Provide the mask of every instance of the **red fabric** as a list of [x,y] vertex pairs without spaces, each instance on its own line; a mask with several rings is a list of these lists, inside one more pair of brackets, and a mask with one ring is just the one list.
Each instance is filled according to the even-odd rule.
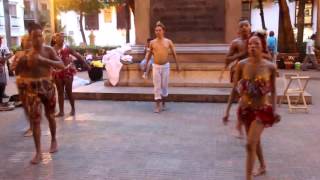
[[55,79],[59,79],[72,78],[76,73],[77,72],[75,68],[73,67],[68,67],[60,71],[54,71],[53,74],[53,78]]
[[265,105],[265,106],[257,108],[249,107],[244,107],[246,108],[239,107],[238,110],[238,116],[239,120],[243,122],[249,127],[254,120],[258,120],[262,122],[266,127],[271,127],[276,121],[277,120],[273,112],[273,109],[271,105]]
[[65,64],[69,62],[67,61],[70,57],[71,51],[69,47],[65,47],[60,50],[58,52],[59,57],[60,57]]

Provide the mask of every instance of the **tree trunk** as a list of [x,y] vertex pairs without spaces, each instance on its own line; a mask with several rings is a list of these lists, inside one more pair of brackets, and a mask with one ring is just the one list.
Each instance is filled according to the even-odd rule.
[[279,52],[284,53],[292,53],[297,52],[297,46],[296,44],[293,30],[290,17],[288,5],[286,0],[279,0],[279,30],[278,43],[279,47],[278,48]]
[[87,44],[87,43],[84,31],[83,26],[83,19],[84,15],[83,12],[80,12],[80,17],[79,22],[81,35],[82,35],[83,42],[86,46]]
[[303,44],[304,28],[305,20],[304,22],[305,13],[304,15],[305,7],[305,0],[299,0],[298,12],[297,25],[298,32],[297,35],[297,44],[299,49],[300,55],[299,59],[302,60],[303,48]]
[[9,47],[10,49],[11,45],[11,24],[10,19],[9,8],[9,4],[8,0],[3,0],[4,12],[5,27],[6,37],[7,47]]
[[39,4],[38,0],[34,0],[34,6],[35,10],[34,11],[34,16],[37,24],[38,22],[39,24],[39,12],[40,14]]
[[317,6],[317,25],[316,40],[316,47],[319,48],[320,48],[320,0],[316,0]]
[[259,6],[261,19],[262,27],[264,30],[267,30],[265,23],[264,12],[263,4],[263,0],[259,0]]

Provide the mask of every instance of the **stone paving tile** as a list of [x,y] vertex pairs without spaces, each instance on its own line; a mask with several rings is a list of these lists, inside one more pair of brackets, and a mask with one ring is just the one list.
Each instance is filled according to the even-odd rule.
[[[245,162],[245,141],[232,137],[234,122],[229,126],[222,126],[221,121],[225,104],[175,103],[169,103],[170,110],[159,115],[152,113],[152,104],[147,102],[77,101],[78,115],[74,118],[57,119],[58,127],[59,153],[52,155],[47,153],[49,146],[48,125],[44,118],[42,125],[42,146],[45,153],[45,159],[39,166],[30,165],[29,161],[33,153],[34,147],[32,138],[25,138],[21,136],[26,123],[22,110],[18,109],[13,112],[0,112],[0,144],[0,179],[24,179],[28,180],[61,179],[146,180],[239,180],[244,179]],[[313,180],[320,179],[320,155],[320,145],[316,135],[320,132],[320,124],[316,117],[320,115],[317,105],[313,105],[309,114],[301,113],[288,113],[285,105],[279,110],[283,116],[282,122],[274,127],[266,129],[263,135],[263,143],[268,169],[267,175],[256,179],[261,180]],[[234,113],[230,118],[235,119]],[[234,107],[231,112],[236,112]]]
[[[0,180],[88,180],[97,180],[244,180],[245,160],[245,141],[232,137],[235,115],[235,106],[232,110],[231,125],[224,127],[220,121],[226,104],[184,103],[169,103],[169,110],[159,115],[152,113],[152,104],[148,102],[122,102],[100,101],[77,101],[78,115],[74,118],[57,119],[58,127],[59,153],[52,155],[48,154],[50,138],[48,134],[48,122],[43,118],[42,129],[42,147],[45,154],[45,160],[38,166],[29,165],[29,161],[34,151],[33,139],[22,137],[26,123],[22,108],[9,112],[0,112]],[[268,171],[267,175],[255,180],[320,180],[320,146],[318,137],[320,130],[319,118],[320,114],[319,108],[318,81],[310,84],[310,91],[314,96],[314,104],[310,108],[310,113],[288,113],[287,106],[283,105],[279,110],[283,117],[281,122],[274,127],[265,130],[262,140]],[[67,102],[65,108],[69,108]]]

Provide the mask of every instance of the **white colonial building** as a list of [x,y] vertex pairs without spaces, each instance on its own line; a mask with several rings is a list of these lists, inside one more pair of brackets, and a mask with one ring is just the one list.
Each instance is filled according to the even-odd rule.
[[[304,39],[306,39],[314,33],[316,32],[317,20],[317,4],[316,0],[307,0],[305,11],[305,22]],[[278,29],[279,11],[279,7],[278,3],[269,2],[265,2],[264,5],[264,13],[266,26],[268,31],[274,31],[276,36],[278,36]],[[256,7],[251,7],[251,17],[252,28],[253,30],[257,30],[262,29],[260,13],[260,9]],[[287,0],[288,5],[290,13],[291,21],[292,25],[294,28],[295,34],[297,31],[296,24],[297,20],[296,20],[298,12],[298,2],[290,2]]]
[[[10,37],[11,43],[12,45],[16,45],[20,44],[20,37],[25,34],[24,17],[24,4],[23,0],[9,0],[9,10],[10,20],[11,28],[10,26],[11,32],[11,39]],[[3,0],[0,0],[0,35],[4,37],[3,39],[5,40],[6,39],[6,35],[5,26],[8,26],[5,24],[4,9],[3,4]]]
[[[85,33],[86,38],[89,45],[89,36],[92,31],[95,38],[95,45],[100,46],[110,46],[121,45],[126,43],[126,29],[117,29],[117,15],[115,6],[101,10],[99,14],[95,17],[89,17],[85,16],[83,22]],[[57,19],[60,19],[62,27],[65,27],[64,31],[68,36],[72,37],[77,46],[83,42],[80,30],[79,20],[80,16],[76,13],[72,11],[65,13],[60,13]],[[130,43],[135,43],[135,36],[134,19],[132,13],[131,16]]]
[[[37,22],[42,19],[42,21],[46,21],[50,22],[50,5],[49,0],[9,0],[9,10],[10,20],[11,28],[10,26],[11,36],[11,46],[19,46],[21,41],[22,36],[27,33],[26,26],[27,28],[28,23],[33,22]],[[3,0],[0,0],[0,35],[4,37],[4,42],[6,39],[5,22],[4,11]]]

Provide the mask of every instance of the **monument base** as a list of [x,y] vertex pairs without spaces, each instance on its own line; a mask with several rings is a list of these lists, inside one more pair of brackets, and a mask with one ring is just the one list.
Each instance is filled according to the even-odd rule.
[[[225,56],[228,50],[229,45],[225,44],[176,44],[176,50],[178,57],[178,61],[181,67],[181,72],[176,72],[175,64],[172,56],[169,57],[171,63],[170,82],[169,86],[176,87],[230,87],[231,85],[229,82],[229,74],[227,70],[224,74],[222,81],[219,81],[219,78],[224,67]],[[138,86],[143,87],[152,86],[152,80],[147,80],[142,79],[142,73],[139,68],[139,64],[144,58],[144,46],[138,45],[132,47],[131,54],[135,63],[130,65],[124,65],[121,71],[120,76],[120,80],[118,86]],[[151,79],[152,74],[150,74],[150,79]]]
[[[220,87],[218,88],[227,87],[231,87],[231,84],[229,82],[229,71],[225,71],[223,74],[223,77],[221,81],[219,79],[223,69],[223,64],[217,63],[180,63],[181,70],[179,73],[176,69],[176,63],[171,63],[170,77],[169,86],[174,87]],[[124,86],[145,87],[149,87],[153,86],[152,79],[152,72],[149,73],[149,78],[146,80],[142,78],[143,73],[141,72],[138,62],[130,65],[124,65],[121,71],[120,76],[120,80],[117,86]],[[107,82],[105,86],[110,86]]]

